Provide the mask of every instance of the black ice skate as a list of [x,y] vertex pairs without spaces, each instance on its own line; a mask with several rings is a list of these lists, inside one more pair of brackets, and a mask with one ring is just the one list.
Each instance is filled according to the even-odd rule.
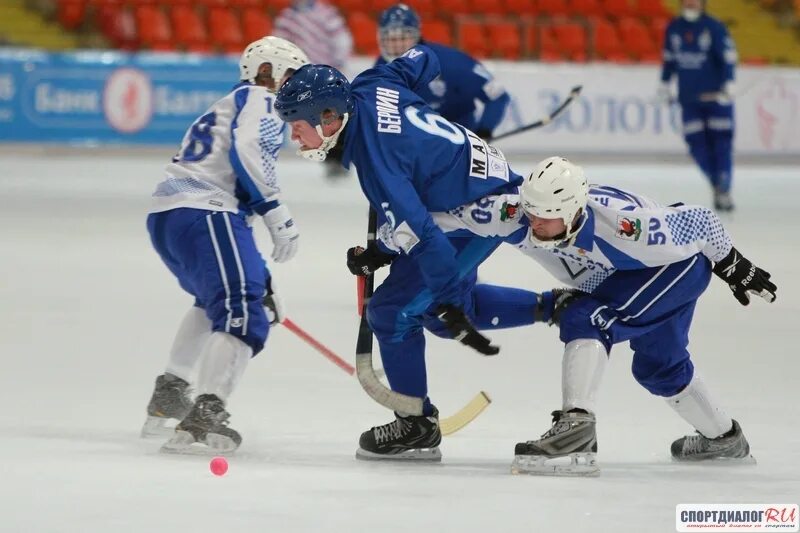
[[173,437],[161,447],[161,451],[167,453],[210,455],[218,455],[229,454],[235,451],[241,443],[242,439],[239,433],[228,427],[228,421],[230,414],[225,410],[223,401],[214,394],[204,394],[199,396],[188,415],[176,426]]
[[720,460],[750,463],[756,463],[750,452],[750,447],[737,421],[733,420],[733,426],[731,430],[723,435],[714,439],[707,438],[698,432],[697,434],[683,437],[674,441],[671,446],[671,453],[673,460],[684,462],[713,461]]
[[[141,437],[160,436],[168,436],[173,433],[175,424],[183,419],[189,412],[192,406],[192,402],[190,397],[189,384],[182,379],[169,373],[157,376],[154,390],[147,408],[147,418],[141,430]],[[169,421],[171,427],[166,426]]]
[[359,448],[356,453],[356,459],[373,460],[402,460],[425,461],[441,461],[441,453],[438,448],[441,441],[441,432],[439,427],[438,412],[435,408],[433,414],[429,416],[402,416],[395,412],[396,420],[384,425],[372,428],[361,435],[359,442]]
[[[524,474],[559,476],[599,476],[599,467],[596,461],[597,444],[595,416],[582,410],[571,410],[566,413],[562,411],[553,411],[553,426],[537,440],[518,443],[515,447],[515,456],[511,469],[512,474]],[[570,462],[564,462],[565,457]]]

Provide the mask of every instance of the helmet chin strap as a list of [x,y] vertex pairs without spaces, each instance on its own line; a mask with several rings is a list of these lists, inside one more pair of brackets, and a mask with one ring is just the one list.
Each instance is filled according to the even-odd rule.
[[329,137],[324,137],[321,125],[317,125],[315,129],[322,139],[322,143],[318,148],[306,150],[298,149],[297,154],[312,161],[321,162],[326,160],[328,151],[332,149],[336,144],[341,133],[347,124],[349,119],[349,113],[345,113],[343,118],[341,127]]

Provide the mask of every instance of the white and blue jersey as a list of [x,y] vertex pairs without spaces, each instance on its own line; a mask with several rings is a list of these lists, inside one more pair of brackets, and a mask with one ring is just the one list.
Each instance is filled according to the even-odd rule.
[[206,113],[195,121],[185,134],[179,151],[165,170],[166,176],[154,192],[151,212],[159,212],[181,207],[261,215],[278,205],[279,188],[276,177],[276,158],[283,141],[284,123],[273,109],[274,95],[264,87],[243,83],[210,107]]
[[454,289],[459,270],[455,250],[442,231],[435,225],[430,213],[449,210],[491,194],[514,190],[523,178],[510,170],[503,154],[463,127],[449,122],[427,105],[417,92],[439,75],[439,59],[427,46],[416,46],[393,62],[370,69],[356,77],[352,84],[355,111],[342,135],[344,146],[342,161],[344,167],[355,164],[363,192],[378,215],[380,240],[387,249],[408,255],[418,261],[427,285],[436,301],[445,302],[455,298]]
[[[451,122],[455,122],[474,132],[491,133],[501,121],[510,102],[510,97],[503,87],[482,64],[462,51],[440,44],[423,41],[420,43],[432,50],[439,60],[441,73],[432,80],[415,88],[415,92],[434,110]],[[376,61],[375,66],[386,64],[385,60],[381,57]]]
[[726,83],[734,80],[737,52],[733,41],[724,25],[713,17],[703,13],[698,20],[692,22],[680,17],[673,19],[667,27],[663,51],[663,64],[661,78],[662,82],[669,82],[675,74],[678,78],[678,97],[681,104],[699,103],[701,95],[720,92]]
[[262,349],[268,336],[269,324],[262,302],[271,276],[257,247],[248,218],[252,215],[263,215],[279,205],[275,168],[277,153],[282,144],[284,123],[273,111],[274,95],[264,87],[243,83],[217,102],[188,129],[178,153],[166,167],[166,177],[156,188],[147,225],[153,247],[185,291],[195,297],[195,305],[204,310],[213,330],[233,335],[251,347],[255,356]]
[[471,233],[483,232],[485,236],[500,236],[539,263],[561,282],[589,293],[566,308],[560,320],[560,339],[566,343],[579,339],[597,339],[609,349],[616,343],[629,341],[634,353],[633,372],[636,379],[654,395],[673,396],[691,381],[693,369],[687,349],[688,333],[697,299],[707,286],[711,275],[711,264],[726,257],[734,244],[714,212],[706,207],[682,205],[663,206],[646,197],[609,186],[591,186],[585,223],[576,236],[556,248],[544,248],[531,241],[527,218],[521,212],[518,194],[506,194],[489,196],[461,209],[435,214],[435,219],[440,226],[454,232],[467,230]]

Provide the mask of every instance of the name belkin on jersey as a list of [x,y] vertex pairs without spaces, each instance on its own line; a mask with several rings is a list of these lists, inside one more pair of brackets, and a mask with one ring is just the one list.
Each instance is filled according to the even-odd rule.
[[395,90],[379,87],[376,90],[376,96],[377,128],[379,133],[387,133],[400,134],[402,130],[401,127],[401,118],[398,107],[399,99],[399,92]]

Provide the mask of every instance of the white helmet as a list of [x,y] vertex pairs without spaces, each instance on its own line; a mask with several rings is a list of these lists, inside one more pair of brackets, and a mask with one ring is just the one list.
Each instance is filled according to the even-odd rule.
[[272,78],[274,82],[274,91],[279,90],[279,84],[288,69],[298,70],[302,66],[309,63],[308,57],[299,47],[287,40],[273,36],[266,36],[248,45],[240,58],[240,79],[254,83],[260,67],[263,63],[270,63],[272,67]]
[[573,225],[573,221],[578,213],[584,212],[588,201],[588,184],[582,168],[561,157],[556,156],[542,160],[522,184],[520,193],[523,210],[530,215],[546,219],[562,219],[567,227],[566,233],[558,238],[545,241],[536,238],[532,230],[530,233],[531,239],[535,244],[545,247],[554,247],[563,242],[567,241],[580,231],[586,218],[582,217],[580,223]]

